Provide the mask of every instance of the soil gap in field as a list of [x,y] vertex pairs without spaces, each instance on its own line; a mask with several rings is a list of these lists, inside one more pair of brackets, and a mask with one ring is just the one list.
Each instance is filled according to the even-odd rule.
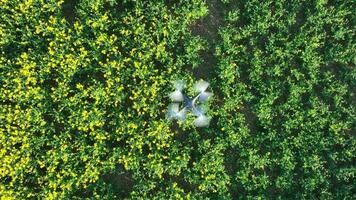
[[215,56],[215,48],[216,44],[219,39],[219,35],[218,30],[223,25],[224,17],[224,4],[219,0],[207,0],[206,2],[208,6],[209,12],[208,10],[208,15],[192,24],[190,27],[190,29],[194,35],[199,36],[207,41],[207,50],[201,53],[201,56],[203,60],[202,64],[197,68],[193,69],[193,73],[196,78],[199,79],[209,80],[214,73],[214,68],[217,64],[217,60]]
[[79,2],[79,0],[65,0],[62,5],[62,14],[65,19],[66,19],[69,24],[73,24],[76,17],[75,8],[76,6]]
[[107,173],[101,176],[101,179],[105,182],[111,185],[114,192],[120,199],[123,198],[127,198],[130,196],[130,192],[132,191],[134,184],[133,174],[132,173],[125,170],[124,171],[124,167],[120,165],[117,170],[113,171],[114,172]]

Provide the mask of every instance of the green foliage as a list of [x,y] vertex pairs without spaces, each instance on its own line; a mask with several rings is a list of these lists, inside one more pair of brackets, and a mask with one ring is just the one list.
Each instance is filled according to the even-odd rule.
[[[180,1],[162,0],[147,1],[131,0],[71,0],[63,1],[47,0],[0,0],[0,199],[353,199],[355,172],[355,93],[356,83],[353,3],[349,1],[291,1],[223,0],[225,20],[219,30],[220,36],[216,44],[209,43],[203,37],[192,35],[189,29],[193,22],[209,14],[208,6],[217,1],[189,0]],[[213,117],[210,127],[196,128],[190,124],[194,118],[189,116],[186,122],[170,122],[165,117],[172,80],[185,79],[189,89],[196,80],[191,70],[205,66],[202,54],[215,44],[217,62],[211,86],[215,95],[208,112]],[[194,93],[188,90],[190,96]]]
[[[189,23],[205,14],[206,9],[202,1],[183,1],[169,5],[160,1],[118,1],[86,0],[78,1],[74,10],[76,17],[69,24],[62,12],[63,1],[18,1],[13,0],[0,2],[1,45],[0,70],[0,141],[1,147],[0,162],[1,198],[17,199],[36,198],[59,199],[91,197],[108,199],[132,196],[154,196],[158,186],[162,191],[171,190],[173,196],[184,194],[178,185],[160,186],[165,173],[179,174],[186,167],[189,151],[173,140],[175,132],[171,130],[162,108],[166,107],[168,87],[175,74],[185,74],[182,67],[194,64],[192,59],[196,58],[194,45],[200,48],[201,44],[187,30]],[[115,175],[109,180],[103,177],[112,174],[125,173],[127,178],[118,181],[132,182],[136,180],[135,184],[125,192],[115,189]],[[189,46],[184,45],[189,38]]]
[[355,152],[355,140],[353,132],[355,128],[355,52],[355,43],[353,39],[353,12],[351,2],[343,1],[326,2],[320,1],[247,1],[230,1],[226,25],[220,29],[222,41],[216,52],[219,59],[219,78],[217,82],[225,100],[224,104],[219,110],[219,125],[223,130],[228,146],[228,152],[225,156],[232,185],[231,189],[236,197],[296,199],[337,199],[352,198],[354,194],[354,185],[355,167],[353,163]]

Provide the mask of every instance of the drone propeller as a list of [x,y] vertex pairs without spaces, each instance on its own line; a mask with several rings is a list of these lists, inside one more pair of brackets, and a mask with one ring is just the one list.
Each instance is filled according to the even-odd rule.
[[182,102],[184,100],[184,96],[180,90],[177,90],[175,91],[171,93],[170,93],[169,97],[170,97],[172,101],[177,102]]
[[174,92],[170,93],[169,97],[170,97],[172,101],[176,102],[180,102],[184,101],[184,96],[182,92],[182,90],[183,90],[185,86],[185,82],[181,80],[178,80],[174,82],[174,86],[176,90]]
[[185,106],[183,109],[179,111],[176,115],[176,118],[179,120],[185,120],[187,111],[187,110]]
[[199,99],[199,100],[203,102],[209,100],[213,95],[213,93],[209,92],[205,92],[205,91],[201,93],[200,92]]
[[193,122],[196,127],[204,127],[209,125],[210,123],[211,117],[209,117],[203,114],[202,114],[196,118]]
[[167,116],[169,118],[174,118],[179,111],[179,105],[178,103],[174,103],[172,105],[171,103],[168,107]]
[[195,88],[193,89],[197,92],[202,93],[208,88],[209,84],[208,82],[201,80],[197,82],[196,82],[193,87]]
[[181,110],[179,110],[179,104],[177,103],[172,103],[174,104],[170,104],[168,108],[167,117],[170,119],[174,118],[172,119],[184,120],[186,117],[186,112],[187,110],[188,109],[184,108]]

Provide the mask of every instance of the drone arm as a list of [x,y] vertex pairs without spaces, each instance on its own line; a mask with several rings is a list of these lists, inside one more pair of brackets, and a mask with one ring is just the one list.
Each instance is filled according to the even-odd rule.
[[192,101],[192,109],[194,113],[200,113],[200,111],[196,108],[195,104],[197,100],[198,100],[202,93],[199,93]]
[[194,108],[195,107],[195,103],[199,97],[200,97],[202,93],[200,93],[192,100],[192,104]]

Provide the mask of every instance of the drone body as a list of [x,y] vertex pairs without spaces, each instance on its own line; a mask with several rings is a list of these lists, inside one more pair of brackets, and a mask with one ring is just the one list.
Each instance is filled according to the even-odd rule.
[[[207,87],[208,89],[209,83],[202,80],[194,84],[194,90],[199,93],[196,97],[190,98],[182,92],[186,83],[180,80],[174,82],[174,86],[176,90],[169,95],[170,99],[175,103],[169,104],[167,116],[170,119],[185,120],[187,112],[191,111],[196,117],[193,123],[196,127],[204,127],[209,125],[211,117],[205,115],[205,110],[196,105],[198,101],[203,102],[208,101],[213,94],[209,92],[206,92]],[[180,109],[180,104],[182,104],[184,108]]]

